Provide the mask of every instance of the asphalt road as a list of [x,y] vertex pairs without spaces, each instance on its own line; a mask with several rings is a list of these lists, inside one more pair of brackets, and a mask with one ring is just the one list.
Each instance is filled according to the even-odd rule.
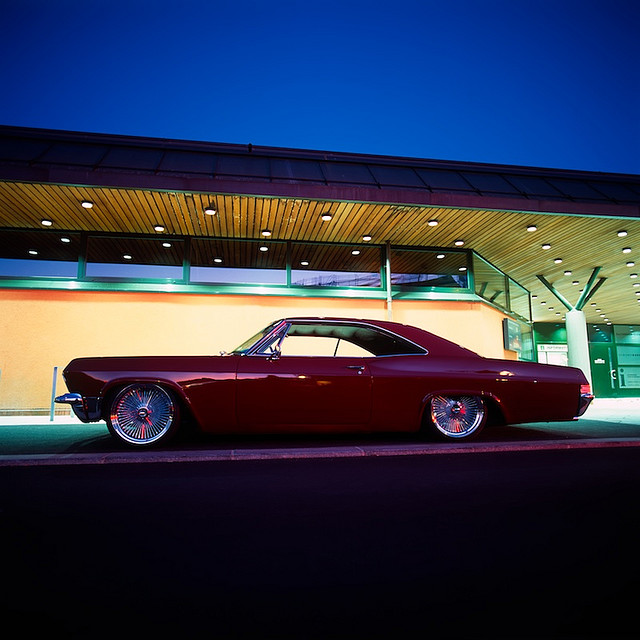
[[171,463],[0,467],[3,568],[2,622],[6,629],[16,622],[21,635],[58,633],[77,638],[136,637],[295,638],[636,637],[640,566],[638,493],[640,489],[640,447],[418,456]]

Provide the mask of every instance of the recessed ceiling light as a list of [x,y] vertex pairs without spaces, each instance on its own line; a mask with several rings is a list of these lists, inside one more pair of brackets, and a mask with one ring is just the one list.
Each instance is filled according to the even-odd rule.
[[541,301],[540,303],[541,305],[545,305],[547,304],[546,301]]
[[562,258],[558,258],[560,257],[554,259],[554,263],[559,264],[563,262]]
[[606,316],[606,314],[600,314],[600,317],[605,318]]
[[551,245],[549,244],[543,244],[542,247],[543,250],[549,250],[551,247]]
[[61,242],[66,243],[70,243],[71,241],[71,239],[65,236],[60,238]]
[[262,252],[266,252],[270,249],[266,246],[260,246],[259,250]]
[[579,285],[579,281],[575,280],[572,283],[572,285],[577,286],[575,285]]
[[217,257],[213,259],[213,262],[218,264],[223,262],[222,258],[218,257]]
[[635,262],[631,261],[627,262],[626,265],[627,267],[631,267],[635,266]]
[[123,257],[126,260],[131,260],[132,258],[132,256],[128,254],[124,254]]
[[629,233],[625,230],[621,230],[617,232],[618,237],[626,237],[628,234]]
[[637,278],[638,276],[638,274],[637,273],[634,273],[630,274],[630,277],[633,278]]
[[630,253],[632,249],[630,247],[626,247],[622,249],[622,252],[625,253]]
[[437,254],[436,257],[437,259],[441,259],[445,258],[445,254]]
[[207,215],[211,216],[216,215],[217,212],[216,209],[211,206],[209,206],[204,209],[204,213]]
[[640,287],[640,283],[635,283],[634,282],[633,287]]
[[535,225],[531,225],[527,226],[527,231],[529,232],[533,232],[537,231],[537,226]]
[[537,299],[538,296],[535,294],[531,296],[532,298],[533,299]]
[[171,243],[167,242],[163,242],[162,245],[162,246],[166,248],[170,248],[172,246]]
[[364,235],[362,238],[363,241],[368,242],[372,240],[372,236],[367,234],[368,235]]
[[572,271],[570,270],[566,270],[565,272],[564,270],[564,275],[566,276],[570,276],[572,275]]
[[30,250],[27,252],[31,255],[38,255],[38,251],[34,250]]
[[360,250],[355,249],[353,250],[352,250],[351,254],[355,256],[359,255],[360,254]]
[[464,240],[459,239],[454,242],[455,247],[456,246],[463,246],[464,244]]
[[554,309],[554,307],[553,306],[549,306],[548,309],[549,311],[553,311]]
[[271,236],[272,232],[270,231],[271,230],[265,229],[261,231],[261,235],[265,237],[267,237]]
[[300,262],[301,266],[308,266],[309,264],[309,262],[305,260],[304,260]]
[[462,272],[466,271],[468,269],[465,267],[460,267],[458,270]]
[[94,206],[93,203],[93,202],[86,200],[81,202],[81,206],[86,209],[90,209]]
[[602,310],[600,308],[596,308],[596,312],[600,312]]
[[157,232],[163,232],[165,229],[166,228],[162,225],[158,224],[154,226],[154,230]]
[[438,225],[438,220],[434,219],[433,219],[428,222],[428,226],[434,227]]
[[47,219],[42,219],[41,222],[42,226],[44,226],[48,227],[53,225],[53,223],[52,221]]
[[332,216],[329,212],[322,214],[321,219],[324,221],[330,221],[332,218]]

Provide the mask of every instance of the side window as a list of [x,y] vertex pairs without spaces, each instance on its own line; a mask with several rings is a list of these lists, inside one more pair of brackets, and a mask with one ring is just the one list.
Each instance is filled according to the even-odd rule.
[[345,340],[333,337],[315,336],[306,336],[288,335],[282,343],[282,356],[289,356],[348,357],[364,357],[371,356],[371,353]]

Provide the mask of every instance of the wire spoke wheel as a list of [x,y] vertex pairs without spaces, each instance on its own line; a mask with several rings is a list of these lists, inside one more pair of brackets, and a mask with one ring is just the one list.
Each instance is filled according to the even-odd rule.
[[431,400],[431,422],[440,434],[448,438],[464,438],[479,432],[484,424],[486,417],[485,405],[481,397],[475,396],[434,396]]
[[164,439],[173,431],[174,423],[177,419],[177,407],[168,392],[160,386],[153,384],[133,384],[122,389],[117,395],[112,403],[108,421],[111,432],[127,443],[135,445],[149,445]]

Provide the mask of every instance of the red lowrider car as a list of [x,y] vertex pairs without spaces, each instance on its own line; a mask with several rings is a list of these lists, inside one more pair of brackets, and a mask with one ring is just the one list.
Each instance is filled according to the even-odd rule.
[[81,358],[73,360],[63,372],[69,392],[56,398],[56,402],[69,403],[82,422],[105,420],[112,435],[130,445],[147,446],[166,441],[178,430],[182,416],[188,415],[203,431],[217,433],[338,432],[426,431],[442,439],[468,438],[478,434],[486,423],[513,423],[571,420],[583,414],[593,397],[582,371],[574,368],[486,358],[421,329],[392,322],[338,318],[289,318],[275,322],[230,353],[217,356],[172,356]]

